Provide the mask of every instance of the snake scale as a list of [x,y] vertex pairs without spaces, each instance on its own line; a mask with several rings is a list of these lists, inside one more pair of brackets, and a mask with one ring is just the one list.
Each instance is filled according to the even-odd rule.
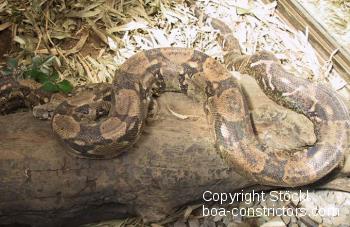
[[155,91],[161,92],[167,89],[177,90],[204,102],[204,109],[218,149],[234,169],[264,185],[287,186],[299,186],[314,182],[327,174],[341,164],[349,147],[349,114],[345,105],[333,90],[321,84],[316,84],[304,79],[296,77],[285,71],[276,57],[271,53],[263,51],[250,55],[242,55],[238,41],[227,25],[216,19],[211,19],[212,26],[220,31],[219,40],[221,42],[226,66],[236,69],[241,73],[253,76],[265,94],[277,103],[304,115],[314,123],[317,141],[313,146],[296,151],[276,150],[269,150],[257,138],[254,132],[247,105],[247,101],[239,84],[224,65],[202,52],[193,49],[169,47],[146,50],[135,54],[123,63],[117,71],[112,84],[94,84],[78,88],[68,97],[59,96],[54,98],[42,93],[38,87],[30,86],[28,81],[18,81],[4,77],[0,79],[0,112],[4,114],[21,105],[34,105],[34,113],[40,113],[40,104],[47,105],[54,103],[52,110],[52,131],[79,157],[98,159],[112,158],[125,151],[137,141],[141,134],[148,111],[151,98]]

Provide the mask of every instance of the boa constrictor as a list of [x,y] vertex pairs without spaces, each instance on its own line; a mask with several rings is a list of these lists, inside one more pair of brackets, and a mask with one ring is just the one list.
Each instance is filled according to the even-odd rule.
[[[211,19],[212,26],[220,31],[220,41],[225,52],[225,63],[242,73],[252,75],[266,94],[277,103],[305,115],[314,123],[317,141],[313,146],[295,151],[269,150],[259,141],[254,133],[245,97],[238,82],[223,65],[204,53],[191,49],[170,47],[153,49],[140,52],[128,59],[119,69],[112,84],[95,84],[76,89],[70,97],[51,98],[51,102],[45,105],[56,103],[53,108],[52,127],[54,133],[80,157],[102,159],[115,157],[133,145],[140,136],[147,114],[149,102],[154,92],[166,89],[177,90],[205,102],[204,108],[218,148],[229,163],[239,172],[248,176],[262,184],[281,186],[297,186],[311,183],[325,176],[342,162],[349,147],[349,113],[343,102],[329,87],[296,77],[285,71],[274,55],[265,51],[250,55],[242,55],[239,44],[228,26],[216,19]],[[38,95],[40,89],[27,89],[26,83],[2,78],[0,86],[0,111],[4,113],[16,106],[19,99],[22,104],[34,99],[36,104],[48,102],[47,96]],[[35,107],[33,112],[41,114],[39,109]],[[37,97],[45,97],[43,101]]]

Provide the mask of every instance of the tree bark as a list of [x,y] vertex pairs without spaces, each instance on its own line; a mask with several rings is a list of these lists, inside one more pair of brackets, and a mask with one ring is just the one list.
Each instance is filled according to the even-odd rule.
[[[180,206],[202,198],[203,192],[209,190],[215,192],[228,192],[256,185],[253,181],[235,172],[217,153],[201,106],[182,94],[163,94],[158,100],[160,111],[154,119],[148,121],[141,138],[131,150],[114,159],[108,160],[91,160],[78,158],[69,154],[66,147],[53,136],[49,122],[37,120],[29,113],[18,113],[0,117],[0,224],[15,223],[23,223],[35,226],[61,226],[74,225],[133,215],[140,215],[147,221],[160,220]],[[282,142],[284,147],[289,142],[293,143],[310,143],[313,139],[311,130],[303,117],[272,104],[259,90],[254,83],[247,82],[251,98],[257,105],[249,104],[253,107],[257,132],[267,130],[272,134],[283,127],[287,128],[286,142]],[[287,117],[271,117],[269,123],[265,113],[281,113],[281,111],[287,111]],[[281,146],[278,136],[270,146]],[[301,134],[310,135],[309,139],[297,140]],[[273,109],[266,110],[265,105],[273,105]],[[289,121],[295,121],[296,126],[289,126]],[[185,116],[189,119],[179,119]],[[296,137],[291,136],[295,132]]]

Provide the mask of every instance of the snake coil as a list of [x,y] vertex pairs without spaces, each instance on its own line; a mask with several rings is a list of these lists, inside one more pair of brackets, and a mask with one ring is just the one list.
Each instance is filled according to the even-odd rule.
[[[349,148],[349,114],[347,108],[334,91],[323,85],[311,83],[310,81],[296,77],[285,71],[276,57],[265,50],[252,55],[242,55],[238,41],[233,35],[229,27],[219,20],[211,19],[212,26],[220,31],[220,41],[225,54],[225,62],[228,67],[232,67],[242,73],[252,75],[266,94],[277,103],[304,115],[314,123],[317,142],[311,147],[294,152],[283,150],[266,150],[254,133],[245,98],[239,85],[224,65],[202,52],[191,49],[170,47],[153,49],[140,52],[129,58],[119,69],[112,84],[99,84],[76,90],[72,97],[64,98],[54,110],[52,121],[53,132],[80,157],[102,159],[115,157],[134,144],[140,136],[147,114],[149,101],[156,86],[158,90],[169,88],[176,89],[190,96],[201,97],[206,103],[205,108],[210,126],[214,133],[216,145],[225,158],[237,171],[254,179],[260,184],[282,186],[298,186],[314,182],[327,174],[340,164]],[[25,101],[30,93],[26,87],[12,80],[0,79],[0,111],[3,113],[15,106],[16,100]],[[40,100],[36,103],[45,103]]]

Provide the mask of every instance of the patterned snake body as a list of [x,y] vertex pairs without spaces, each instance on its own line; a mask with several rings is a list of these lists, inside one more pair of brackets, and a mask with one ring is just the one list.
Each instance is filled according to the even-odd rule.
[[[340,165],[349,147],[349,113],[341,99],[329,88],[294,76],[286,72],[275,57],[270,53],[263,51],[250,56],[241,54],[239,45],[228,26],[218,20],[212,19],[212,26],[220,31],[220,41],[225,52],[225,62],[228,67],[233,67],[240,72],[254,76],[263,91],[277,103],[305,115],[314,123],[317,142],[311,147],[296,151],[268,150],[257,138],[254,132],[246,101],[240,86],[225,67],[214,59],[199,51],[183,48],[161,48],[142,51],[129,58],[118,70],[112,85],[103,84],[93,85],[83,89],[77,89],[72,96],[59,101],[52,118],[52,126],[54,133],[80,157],[93,158],[110,158],[118,155],[134,144],[140,136],[147,114],[150,99],[155,91],[164,91],[165,89],[178,90],[205,103],[204,108],[218,148],[225,158],[237,171],[254,179],[260,184],[282,186],[297,186],[311,183],[321,178]],[[0,111],[6,107],[0,105]]]

